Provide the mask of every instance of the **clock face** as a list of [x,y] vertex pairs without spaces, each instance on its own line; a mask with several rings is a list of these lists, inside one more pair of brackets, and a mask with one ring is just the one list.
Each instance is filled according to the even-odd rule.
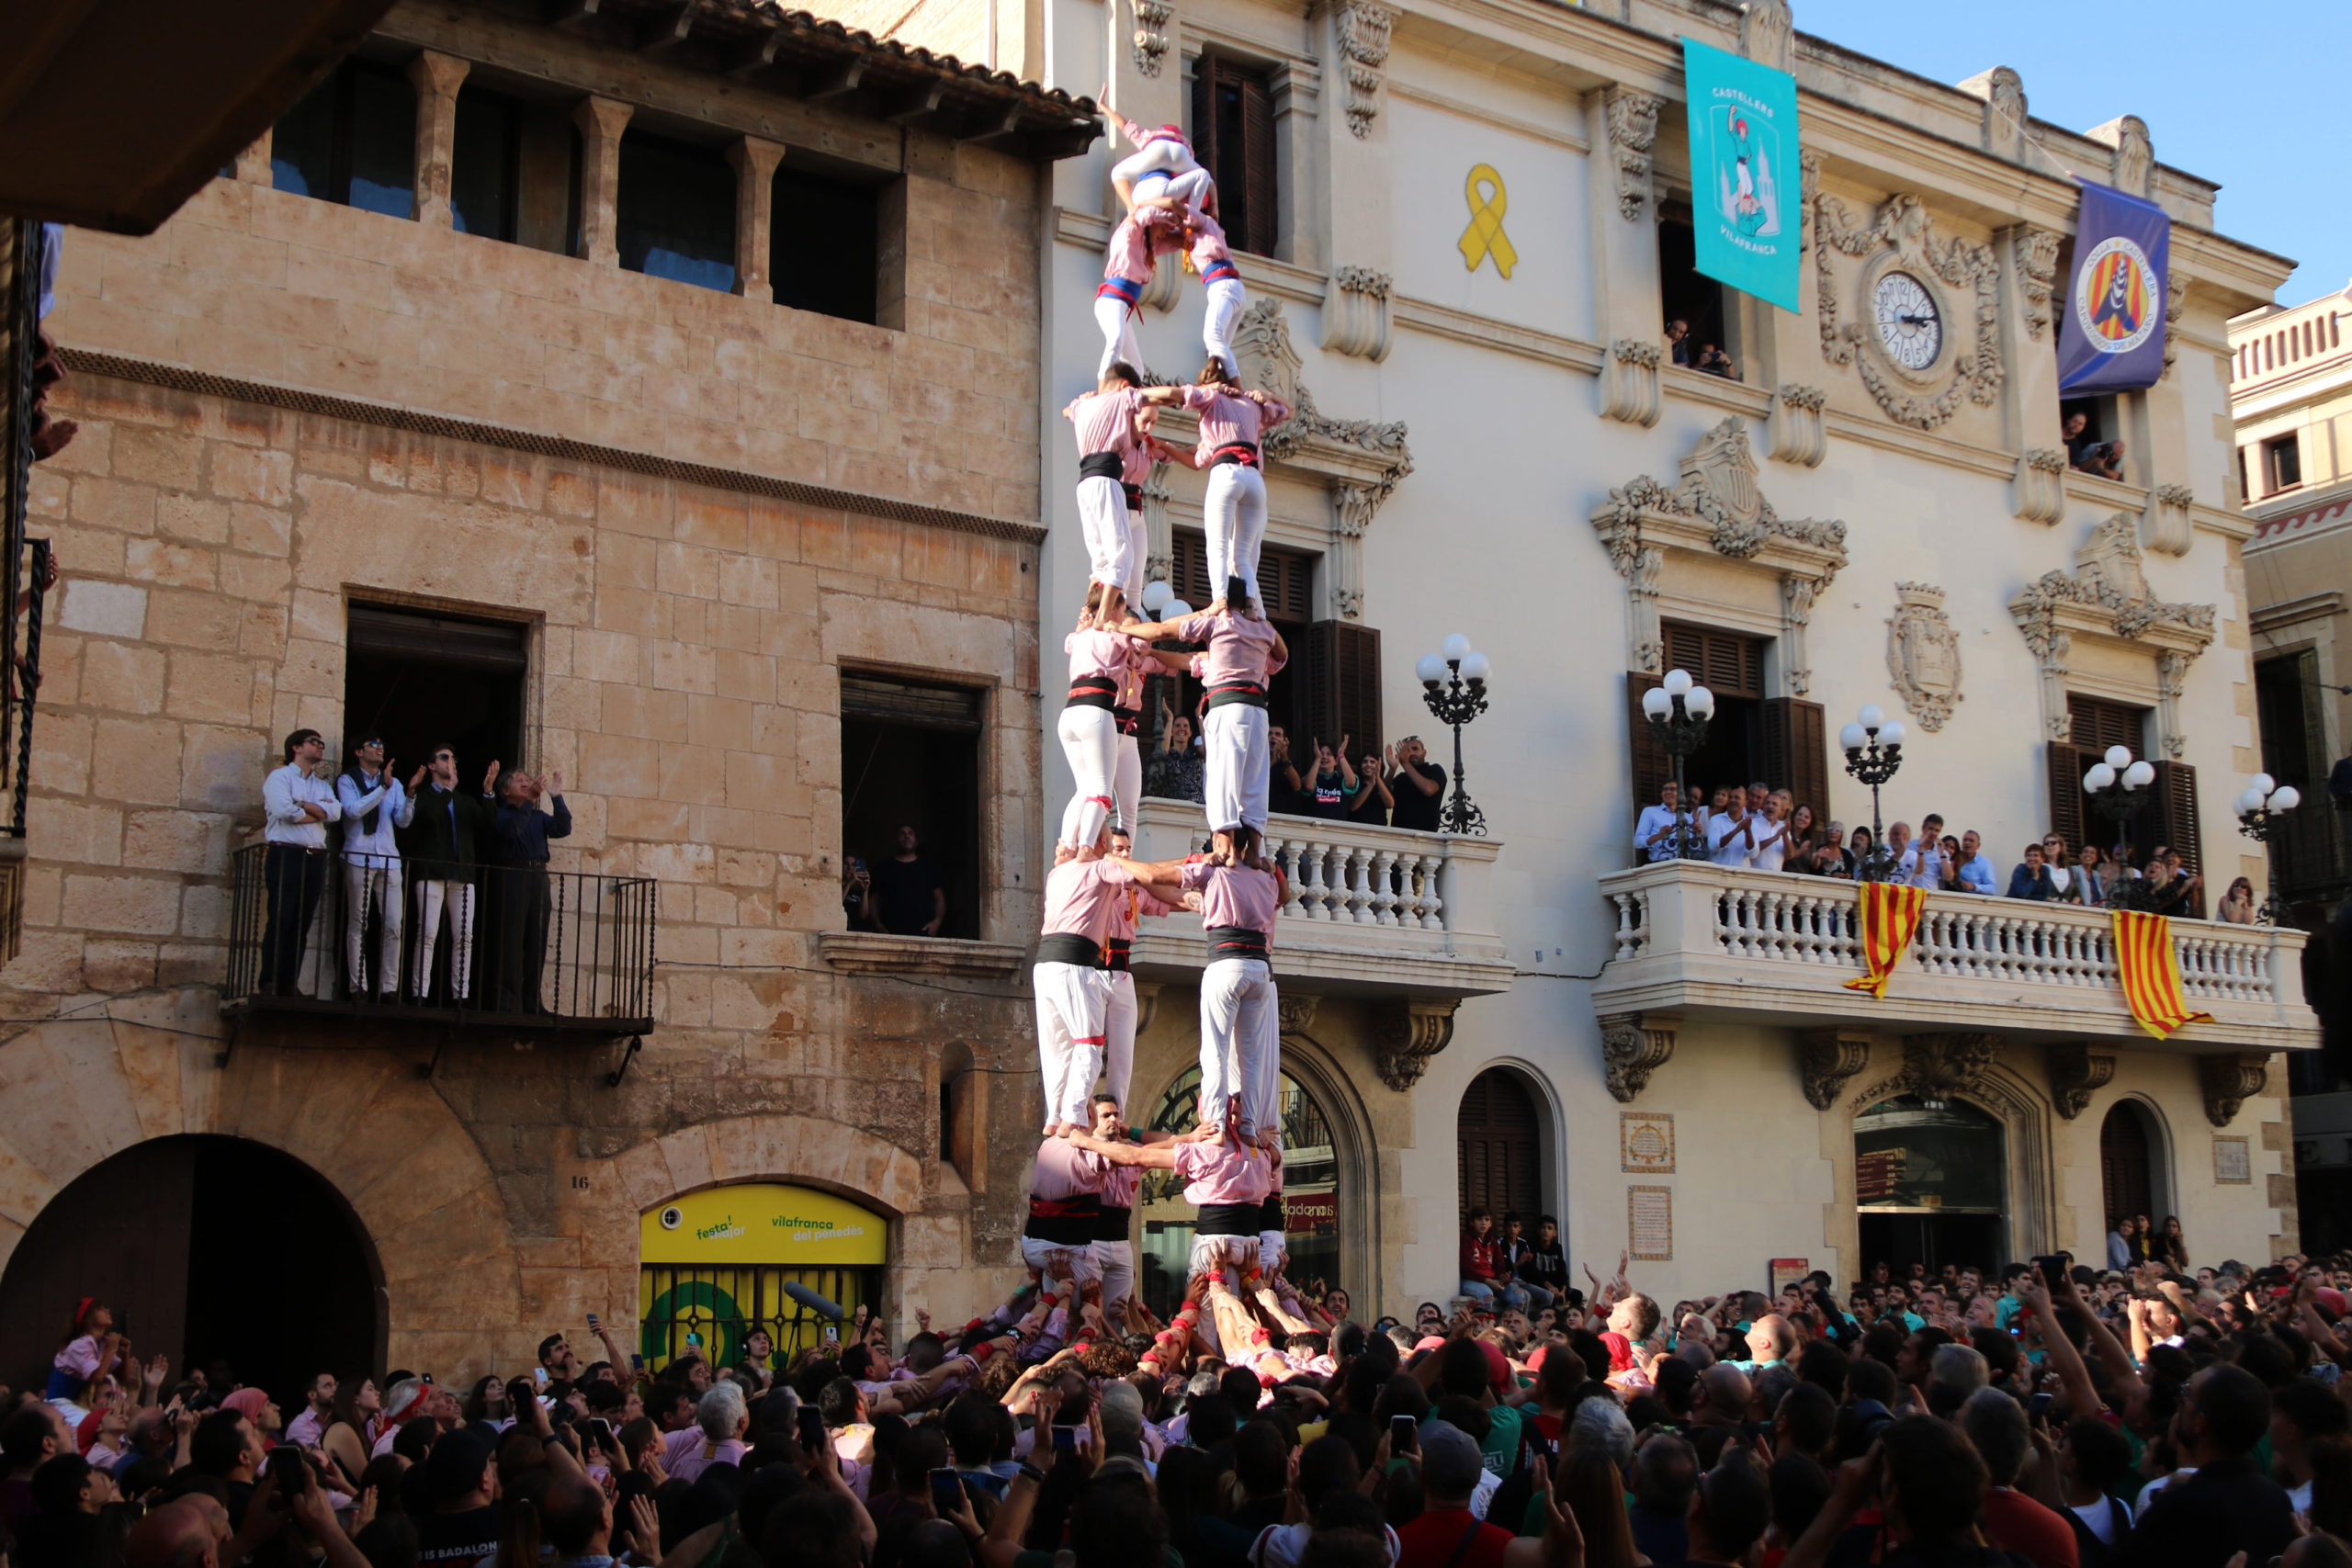
[[1900,270],[1888,272],[1875,284],[1874,299],[1877,330],[1886,352],[1898,365],[1912,372],[1925,371],[1937,361],[1941,348],[1942,324],[1933,297],[1917,277]]

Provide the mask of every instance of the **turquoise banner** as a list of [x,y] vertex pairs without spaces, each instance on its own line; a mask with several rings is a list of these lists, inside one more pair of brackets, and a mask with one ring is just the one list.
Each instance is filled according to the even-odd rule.
[[1793,76],[1686,38],[1684,45],[1697,267],[1709,276],[1791,311],[1800,310],[1801,214],[1798,103]]

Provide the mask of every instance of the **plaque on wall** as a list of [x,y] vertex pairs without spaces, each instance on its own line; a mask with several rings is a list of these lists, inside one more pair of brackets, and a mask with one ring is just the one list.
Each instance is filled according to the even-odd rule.
[[1808,1258],[1773,1258],[1769,1260],[1770,1293],[1776,1303],[1782,1290],[1788,1286],[1801,1282],[1811,1271]]
[[1628,1218],[1631,1258],[1641,1261],[1671,1261],[1673,1253],[1672,1189],[1661,1186],[1635,1185],[1628,1187]]
[[1677,1168],[1673,1113],[1668,1112],[1623,1111],[1621,1115],[1621,1164],[1623,1172],[1648,1174],[1672,1174]]
[[2242,1136],[2215,1136],[2213,1140],[2213,1179],[2218,1184],[2251,1185],[2250,1140]]

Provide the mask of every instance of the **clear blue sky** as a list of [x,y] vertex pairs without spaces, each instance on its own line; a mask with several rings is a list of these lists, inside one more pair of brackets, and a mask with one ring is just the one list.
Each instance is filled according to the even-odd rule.
[[2020,73],[2034,117],[2079,132],[2129,112],[2148,123],[2158,160],[2220,184],[2217,221],[2222,231],[2302,264],[2278,293],[2279,302],[2291,305],[2345,287],[2352,273],[2352,201],[2347,201],[2340,108],[2347,52],[2352,52],[2352,6],[2344,0],[1974,0],[1966,6],[1931,6],[1876,0],[1792,0],[1797,28],[1950,85],[2003,63]]

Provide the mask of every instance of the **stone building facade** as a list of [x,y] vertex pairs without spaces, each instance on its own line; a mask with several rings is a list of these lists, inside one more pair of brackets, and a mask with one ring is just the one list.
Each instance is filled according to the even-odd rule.
[[[36,470],[31,531],[51,540],[66,581],[43,642],[20,953],[0,976],[10,1029],[0,1053],[0,1325],[17,1359],[45,1343],[57,1280],[75,1274],[168,1323],[180,1305],[43,1221],[159,1139],[243,1140],[305,1166],[354,1232],[368,1280],[314,1306],[373,1330],[368,1363],[432,1369],[445,1382],[526,1364],[541,1334],[639,1317],[639,1221],[684,1194],[745,1182],[790,1185],[854,1202],[887,1227],[887,1257],[856,1288],[896,1319],[978,1310],[1014,1258],[1033,1035],[1021,959],[1037,917],[1037,314],[1041,168],[1092,134],[1067,96],[748,6],[707,8],[693,37],[639,51],[659,7],[628,6],[558,28],[526,7],[429,1],[395,6],[345,72],[414,93],[406,208],[358,186],[307,195],[288,121],[147,238],[69,232],[51,330],[74,373],[54,405],[83,423],[74,446]],[[351,712],[355,609],[512,631],[521,667],[513,762],[565,774],[575,826],[555,868],[656,885],[650,1030],[640,1039],[348,1013],[223,1012],[237,852],[257,836],[262,780],[298,726],[325,733],[332,773],[373,714]],[[844,842],[844,677],[953,696],[969,715],[970,913],[940,942],[842,931],[844,855],[888,849]],[[812,224],[792,200],[841,189],[874,216],[869,320],[777,303],[771,225]],[[655,215],[675,231],[733,224],[732,288],[682,282],[623,250],[646,226],[645,148],[739,177],[735,209]],[[514,237],[467,231],[478,100],[519,125]],[[572,242],[531,243],[531,203],[565,210],[563,181],[531,183],[534,126],[572,147]],[[291,1292],[302,1258],[288,1247],[255,1293]]]

